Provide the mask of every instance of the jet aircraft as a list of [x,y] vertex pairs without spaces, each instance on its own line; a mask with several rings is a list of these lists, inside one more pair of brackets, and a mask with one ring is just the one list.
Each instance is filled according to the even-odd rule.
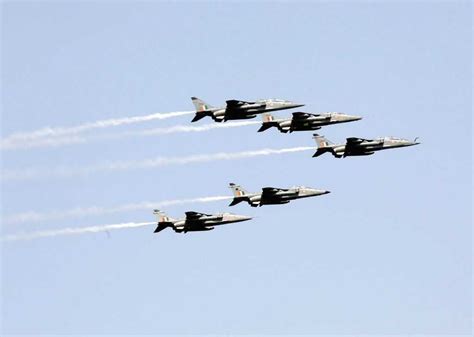
[[255,115],[271,111],[289,109],[304,106],[304,104],[300,104],[289,101],[277,99],[264,99],[251,102],[236,100],[226,100],[226,107],[214,107],[210,105],[198,98],[192,97],[192,101],[196,109],[196,114],[192,121],[195,122],[207,116],[211,117],[216,122],[224,122],[228,120],[251,119],[257,116]]
[[264,187],[261,193],[248,193],[239,186],[231,182],[228,186],[233,190],[234,198],[229,206],[233,206],[243,201],[247,202],[250,206],[254,207],[273,204],[285,204],[290,202],[291,200],[316,196],[330,193],[330,191],[314,189],[315,188],[299,187],[295,187],[287,189],[271,187]]
[[173,219],[169,217],[163,212],[159,210],[154,210],[154,214],[158,216],[158,223],[154,233],[157,233],[169,227],[171,227],[175,232],[180,233],[194,231],[208,231],[214,229],[214,226],[222,225],[230,223],[246,221],[252,219],[251,217],[240,215],[236,215],[229,213],[221,213],[212,215],[190,211],[185,213],[186,217],[182,219]]
[[346,114],[333,112],[317,114],[314,114],[302,112],[294,112],[291,118],[279,119],[275,119],[272,114],[268,113],[264,114],[262,125],[258,131],[258,132],[262,132],[272,127],[277,127],[280,132],[284,133],[298,131],[318,130],[323,126],[356,121],[363,118],[358,116],[353,116]]
[[371,155],[376,151],[416,145],[420,144],[415,137],[415,141],[411,141],[395,137],[383,137],[372,139],[366,139],[354,137],[347,138],[345,144],[334,144],[330,142],[323,136],[314,133],[313,137],[317,144],[318,148],[313,157],[317,157],[327,152],[332,153],[334,157],[340,158],[350,156],[360,156]]

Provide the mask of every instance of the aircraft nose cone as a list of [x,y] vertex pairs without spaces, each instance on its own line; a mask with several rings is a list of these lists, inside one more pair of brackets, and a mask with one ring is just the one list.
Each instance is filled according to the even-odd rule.
[[343,120],[351,122],[352,121],[357,121],[362,119],[362,117],[360,116],[350,115],[347,114],[343,115]]
[[324,190],[315,189],[311,189],[309,192],[310,196],[311,195],[317,196],[326,194],[330,193],[330,191]]
[[294,108],[302,107],[306,104],[295,103],[291,103],[290,105]]
[[252,219],[252,217],[241,215],[235,215],[233,216],[235,221],[247,221]]
[[296,108],[304,106],[305,104],[298,103],[294,102],[288,102],[290,101],[286,102],[285,103],[284,105],[288,108]]
[[412,146],[420,144],[420,142],[416,140],[414,141],[406,141],[406,146]]

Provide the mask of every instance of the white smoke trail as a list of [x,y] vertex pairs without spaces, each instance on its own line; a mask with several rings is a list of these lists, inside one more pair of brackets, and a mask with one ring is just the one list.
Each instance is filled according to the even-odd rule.
[[135,228],[139,227],[148,226],[157,223],[155,222],[147,222],[137,223],[131,222],[129,223],[113,224],[93,226],[88,227],[68,228],[61,229],[55,230],[49,230],[32,232],[13,234],[7,235],[1,238],[1,241],[8,241],[29,240],[38,238],[49,237],[53,237],[63,235],[76,235],[88,233],[93,233],[104,232],[112,230],[128,228]]
[[3,150],[28,149],[42,147],[55,147],[72,144],[83,144],[92,141],[117,139],[141,136],[153,136],[177,133],[198,132],[202,132],[217,129],[222,129],[261,124],[261,122],[255,121],[244,121],[241,122],[215,123],[198,126],[180,125],[164,128],[158,128],[136,131],[131,131],[113,134],[93,136],[79,136],[75,135],[67,136],[55,137],[40,139],[34,141],[24,142],[9,142],[4,144],[0,144],[0,148]]
[[89,174],[98,172],[115,171],[122,171],[134,169],[140,169],[153,168],[172,165],[178,165],[207,162],[219,160],[234,160],[262,156],[299,152],[303,151],[314,150],[314,147],[293,147],[295,148],[271,149],[265,149],[250,151],[245,151],[232,153],[224,152],[212,154],[193,155],[182,157],[158,157],[153,159],[138,161],[134,161],[112,162],[98,165],[79,168],[65,167],[60,167],[43,170],[34,168],[22,170],[3,170],[1,177],[5,181],[14,180],[23,180],[49,176],[60,176],[65,177],[69,176]]
[[10,150],[25,149],[29,149],[45,147],[57,147],[66,145],[77,144],[82,144],[86,142],[86,138],[77,136],[70,136],[66,137],[49,137],[39,138],[35,140],[27,141],[12,141],[8,140],[4,141],[0,141],[0,149],[5,151]]
[[207,131],[215,129],[221,129],[237,127],[255,125],[262,123],[258,121],[243,121],[241,122],[213,123],[199,126],[179,125],[168,128],[157,128],[153,129],[134,132],[123,133],[122,135],[119,135],[119,137],[126,136],[150,136],[167,134],[185,132],[200,132]]
[[102,120],[70,127],[58,127],[54,128],[48,127],[39,130],[28,132],[15,133],[5,138],[0,141],[0,149],[6,149],[20,147],[24,146],[28,147],[29,144],[45,137],[58,137],[72,135],[91,130],[136,123],[148,121],[165,119],[195,113],[195,111],[177,111],[179,112],[160,113],[156,113],[143,116],[126,117],[122,118]]
[[95,215],[101,215],[138,210],[150,210],[163,207],[178,205],[197,203],[206,203],[224,200],[233,199],[229,196],[213,196],[209,197],[204,197],[185,199],[168,200],[155,202],[148,202],[134,203],[110,207],[79,207],[67,210],[61,210],[41,213],[39,212],[26,212],[4,217],[1,222],[4,224],[14,224],[56,220],[61,219],[74,218]]

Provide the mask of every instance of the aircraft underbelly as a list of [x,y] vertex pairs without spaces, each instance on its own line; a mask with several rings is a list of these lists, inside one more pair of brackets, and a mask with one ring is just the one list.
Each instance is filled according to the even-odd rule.
[[265,205],[280,204],[288,203],[291,199],[265,199],[260,202],[261,205]]
[[346,149],[346,155],[355,156],[360,156],[373,154],[375,150],[376,151],[383,149],[383,146],[379,144],[376,145],[358,146]]
[[389,145],[385,144],[384,146],[379,149],[382,150],[390,149],[404,147],[408,146],[404,144],[399,144]]
[[304,130],[302,131],[311,130],[316,130],[321,129],[321,126],[316,123],[297,123],[299,124],[292,125],[292,129],[295,130]]
[[277,195],[269,197],[265,197],[261,202],[261,204],[273,204],[286,203],[296,198],[297,196],[297,194],[293,193],[291,194],[285,194]]
[[228,120],[233,120],[246,119],[250,119],[256,117],[256,115],[254,114],[238,113],[236,114],[229,114],[225,116],[225,119]]
[[208,231],[214,229],[214,227],[202,227],[198,228],[193,228],[185,229],[186,232],[203,231]]
[[383,148],[383,145],[378,144],[376,145],[371,145],[363,147],[364,150],[367,151],[375,151],[379,150]]

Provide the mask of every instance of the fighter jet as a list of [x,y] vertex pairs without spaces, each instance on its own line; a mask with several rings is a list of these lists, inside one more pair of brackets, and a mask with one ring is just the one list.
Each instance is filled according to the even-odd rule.
[[330,191],[314,189],[315,188],[299,187],[295,187],[287,189],[268,187],[264,187],[261,193],[248,193],[239,186],[233,183],[229,183],[230,187],[233,190],[234,198],[229,206],[233,206],[243,201],[247,202],[250,206],[254,207],[273,204],[285,204],[290,202],[291,200],[316,196],[330,193]]
[[259,114],[271,111],[289,109],[304,106],[304,104],[300,104],[289,101],[277,99],[264,99],[251,102],[236,100],[226,100],[226,107],[214,107],[195,97],[191,97],[193,103],[196,109],[196,114],[192,121],[195,122],[207,116],[211,117],[216,122],[224,122],[228,120],[250,119],[256,117],[256,114]]
[[192,231],[208,231],[214,229],[214,226],[222,225],[230,223],[246,221],[252,219],[251,217],[240,215],[236,215],[229,213],[222,213],[213,215],[209,214],[200,213],[192,211],[186,212],[186,217],[183,219],[173,219],[169,217],[163,212],[159,210],[154,210],[154,214],[158,216],[158,223],[154,233],[157,233],[170,226],[176,233],[184,233]]
[[356,121],[362,119],[362,117],[356,116],[352,116],[347,114],[332,112],[318,114],[314,114],[302,112],[293,112],[292,118],[280,119],[276,119],[269,113],[264,114],[262,125],[258,131],[258,132],[262,132],[272,127],[277,127],[280,132],[284,133],[298,131],[318,130],[323,126]]
[[334,157],[340,158],[350,156],[360,156],[371,155],[376,151],[416,145],[419,144],[416,137],[414,141],[393,137],[382,137],[374,139],[367,139],[352,137],[346,139],[346,144],[334,144],[330,142],[323,136],[314,133],[313,137],[317,144],[318,148],[313,157],[317,157],[327,152],[332,153]]

